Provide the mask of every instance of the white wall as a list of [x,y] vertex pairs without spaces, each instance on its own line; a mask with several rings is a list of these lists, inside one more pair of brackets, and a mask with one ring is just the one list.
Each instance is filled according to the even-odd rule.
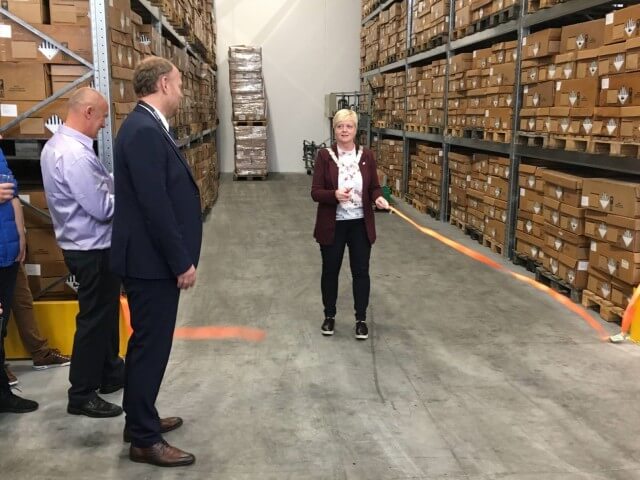
[[268,154],[270,172],[303,172],[302,149],[303,139],[321,142],[329,138],[329,123],[324,118],[324,94],[334,91],[359,91],[360,0],[215,0],[217,31],[219,128],[218,139],[221,168],[223,172],[233,172],[233,132],[231,122],[231,103],[228,79],[228,46],[242,44],[262,47],[265,86],[269,104]]

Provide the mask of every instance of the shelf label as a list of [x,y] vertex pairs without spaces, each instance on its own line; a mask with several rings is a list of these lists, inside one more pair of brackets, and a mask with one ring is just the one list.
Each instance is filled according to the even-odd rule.
[[12,38],[12,29],[11,25],[0,25],[0,38]]
[[3,117],[10,117],[14,118],[18,116],[18,108],[17,104],[0,104],[0,116]]

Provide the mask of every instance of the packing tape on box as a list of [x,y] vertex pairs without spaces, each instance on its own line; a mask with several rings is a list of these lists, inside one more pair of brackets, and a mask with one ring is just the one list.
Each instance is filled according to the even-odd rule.
[[[410,218],[395,208],[390,206],[389,209],[391,213],[395,214],[422,233],[475,260],[498,271],[508,274],[519,281],[547,294],[566,308],[580,317],[592,328],[593,328],[602,340],[609,340],[609,333],[582,307],[574,303],[567,297],[538,282],[531,278],[508,269],[499,263],[484,255],[449,238],[433,230],[418,224]],[[640,297],[640,289],[635,289],[638,291],[634,294],[634,298]],[[631,300],[630,305],[635,305],[635,301]],[[625,310],[625,316],[628,314]],[[628,306],[626,310],[630,310]]]

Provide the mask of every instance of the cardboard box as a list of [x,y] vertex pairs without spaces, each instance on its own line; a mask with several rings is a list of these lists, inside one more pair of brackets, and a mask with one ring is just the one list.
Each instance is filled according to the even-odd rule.
[[614,44],[601,47],[598,51],[598,72],[600,76],[621,74],[626,72],[626,51],[618,44]]
[[489,71],[490,79],[490,86],[510,86],[514,85],[515,81],[515,71],[516,73],[515,63],[506,63],[502,64],[496,65],[490,67]]
[[[533,236],[537,238],[543,238],[543,226],[535,222],[530,218],[523,217],[517,219],[517,230],[529,235]],[[522,211],[520,215],[527,215],[531,216],[532,215]]]
[[577,50],[583,50],[597,48],[603,45],[605,33],[604,28],[605,24],[604,19],[595,20],[563,27],[561,34],[561,52],[565,52]]
[[576,207],[581,207],[581,194],[584,177],[573,175],[565,172],[547,169],[542,174],[545,184],[545,196],[549,197],[563,203]]
[[595,242],[591,249],[591,261],[594,266],[600,270],[628,284],[637,284],[640,280],[640,253],[630,252],[626,250],[620,249],[605,242]]
[[586,225],[585,234],[591,238],[601,241],[604,241],[619,248],[632,252],[640,252],[640,219],[629,218],[611,214],[606,214],[601,212],[589,211],[586,217]]
[[539,58],[553,55],[560,52],[561,38],[561,28],[551,28],[535,33],[523,38],[523,59]]
[[[640,106],[635,106],[633,107],[621,107],[620,110],[621,121],[620,128],[620,136],[627,138],[640,138]],[[621,147],[624,148],[624,143]]]
[[88,0],[49,0],[50,19],[52,25],[60,24],[61,25],[79,25],[90,26],[90,22],[89,13],[90,9]]
[[51,92],[50,81],[47,68],[45,65],[34,63],[24,63],[0,62],[0,101],[4,102],[8,101],[25,100],[40,101],[50,96]]
[[[627,72],[636,71],[640,70],[640,37],[628,39],[625,43],[625,68]],[[614,46],[619,49],[618,45]]]
[[587,289],[606,300],[611,300],[612,286],[612,278],[611,276],[597,270],[590,261],[588,273],[589,277],[587,287]]
[[[66,118],[68,108],[66,99],[57,99],[41,109],[28,118],[24,119],[16,126],[4,132],[3,135],[5,139],[44,138],[50,138]],[[23,114],[36,105],[39,102],[33,101],[4,101],[0,103],[0,126],[5,126],[19,115]]]
[[529,190],[522,188],[520,190],[520,210],[532,213],[536,215],[542,215],[543,211],[543,200],[544,198],[542,194]]
[[4,0],[2,3],[2,7],[7,9],[7,10],[26,22],[36,24],[42,24],[47,20],[44,7],[42,0]]
[[592,49],[590,50],[578,51],[576,55],[576,79],[593,78],[597,78],[599,75],[599,61],[600,49]]
[[633,294],[635,287],[634,285],[630,285],[617,279],[613,278],[612,280],[612,284],[611,301],[617,306],[622,308],[626,308]]
[[543,193],[544,189],[544,182],[542,176],[543,167],[539,167],[525,164],[521,164],[519,170],[519,187]]
[[557,275],[575,288],[580,289],[586,288],[588,284],[588,270],[589,264],[588,260],[580,260],[569,257],[562,254],[558,254],[558,273]]
[[640,184],[623,180],[596,178],[584,179],[581,203],[582,207],[602,212],[609,213],[624,217],[635,218],[640,218]]
[[561,107],[578,108],[594,108],[598,103],[598,79],[594,78],[590,79],[561,80],[556,83],[556,91],[555,106]]
[[37,264],[51,262],[64,261],[61,250],[58,246],[53,229],[49,228],[32,228],[27,231],[26,239],[27,241],[27,262]]
[[640,105],[640,72],[630,73],[601,77],[599,103],[600,106],[633,106]]
[[[51,73],[51,80],[52,92],[54,93],[70,84],[89,71],[89,68],[79,65],[51,65],[50,69]],[[59,98],[68,99],[72,94],[72,90]],[[89,85],[92,79],[89,79],[85,85]]]
[[[565,231],[557,229],[557,233],[563,233],[563,235],[554,235],[546,231],[547,224],[545,224],[545,244],[547,247],[572,258],[579,259],[589,259],[589,248],[588,241],[582,241],[577,244],[570,241],[571,240],[575,240],[575,237],[568,235]],[[586,240],[583,236],[578,238]]]
[[555,88],[555,82],[549,81],[533,86],[524,86],[524,105],[528,108],[541,108],[554,106],[555,96],[556,93]]
[[639,35],[638,28],[638,21],[640,18],[640,5],[633,5],[607,14],[605,18],[604,43],[609,44],[621,42]]

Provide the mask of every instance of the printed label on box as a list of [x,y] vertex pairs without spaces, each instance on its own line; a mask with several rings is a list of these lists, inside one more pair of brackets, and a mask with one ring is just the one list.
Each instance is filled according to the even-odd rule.
[[24,264],[25,270],[27,275],[30,276],[41,276],[41,265],[39,264]]
[[0,104],[0,116],[3,117],[12,117],[14,118],[18,116],[18,111],[17,104]]
[[602,78],[601,83],[601,88],[604,89],[609,89],[610,82],[608,77],[604,77],[606,78]]
[[525,197],[526,195],[526,190],[523,188],[521,188],[520,191],[520,195],[521,197]]
[[627,270],[629,269],[630,265],[628,261],[624,259],[622,259],[621,262],[621,267]]
[[589,196],[582,196],[581,201],[581,207],[589,207]]
[[12,29],[11,25],[0,25],[0,38],[12,38]]
[[587,261],[579,261],[578,264],[578,271],[586,271],[588,270],[589,262]]
[[614,12],[612,12],[608,14],[607,13],[605,23],[606,25],[610,25],[614,23]]

